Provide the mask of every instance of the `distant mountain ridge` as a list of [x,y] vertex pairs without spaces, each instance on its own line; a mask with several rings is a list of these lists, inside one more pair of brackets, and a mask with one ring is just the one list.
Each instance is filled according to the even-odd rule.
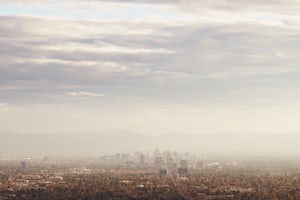
[[150,151],[158,147],[163,150],[173,150],[206,153],[237,154],[242,153],[264,155],[264,154],[297,156],[300,155],[300,148],[299,144],[300,138],[300,134],[269,134],[265,133],[259,134],[224,133],[220,134],[201,134],[197,135],[175,134],[170,134],[158,136],[151,136],[138,134],[130,131],[102,131],[104,132],[71,133],[53,134],[49,133],[39,134],[26,134],[0,133],[0,154],[27,154],[72,155],[97,155],[121,152],[133,152],[137,150],[144,151]]

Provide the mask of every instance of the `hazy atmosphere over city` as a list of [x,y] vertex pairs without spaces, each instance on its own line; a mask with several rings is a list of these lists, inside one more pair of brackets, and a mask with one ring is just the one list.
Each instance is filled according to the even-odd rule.
[[300,66],[300,18],[299,14],[300,2],[295,0],[247,0],[243,1],[227,0],[210,1],[180,0],[91,0],[87,1],[79,0],[2,0],[0,6],[0,132],[25,134],[34,133],[78,133],[105,131],[128,131],[149,136],[169,134],[211,134],[236,133],[240,137],[244,135],[258,134],[280,134],[287,135],[300,133]]
[[0,200],[205,200],[300,200],[300,0],[0,0]]

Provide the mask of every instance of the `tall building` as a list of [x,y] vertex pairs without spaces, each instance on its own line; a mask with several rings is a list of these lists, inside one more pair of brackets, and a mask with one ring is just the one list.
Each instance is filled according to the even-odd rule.
[[187,160],[181,160],[180,165],[181,168],[188,168],[188,164]]
[[183,168],[179,167],[178,170],[178,174],[181,175],[187,175],[188,173],[188,168]]
[[203,169],[204,167],[204,161],[198,161],[196,165],[196,169]]
[[156,157],[154,160],[154,167],[156,170],[160,170],[163,166],[163,161],[162,157]]
[[142,165],[146,163],[146,156],[143,154],[141,154],[139,160],[140,164]]
[[162,155],[161,151],[157,148],[156,148],[153,153],[153,155],[154,159],[158,157],[162,157]]
[[160,169],[159,171],[159,175],[162,176],[166,176],[168,173],[167,169]]
[[137,150],[134,154],[134,159],[136,163],[139,163],[140,162],[140,158],[142,154],[142,152],[138,151]]
[[27,162],[25,161],[21,161],[20,164],[21,169],[26,169],[27,167]]
[[116,159],[119,160],[121,159],[121,153],[116,153],[115,156]]
[[178,169],[178,174],[181,175],[187,175],[188,173],[188,165],[187,160],[181,160],[180,165],[180,167]]
[[164,151],[163,153],[163,157],[164,159],[167,163],[175,161],[174,160],[172,154],[170,151]]

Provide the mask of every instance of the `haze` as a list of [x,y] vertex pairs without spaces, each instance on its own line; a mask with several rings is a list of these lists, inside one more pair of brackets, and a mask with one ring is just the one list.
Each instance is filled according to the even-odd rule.
[[[56,1],[38,0],[3,0],[0,4],[0,133],[37,134],[84,133],[127,130],[146,136],[162,136],[166,134],[193,135],[235,133],[242,141],[254,134],[258,140],[262,136],[285,138],[293,142],[300,132],[300,78],[299,57],[300,47],[300,18],[299,14],[300,2],[295,0],[242,1],[226,0],[213,1],[169,0],[125,0],[92,0],[88,1],[76,0]],[[9,141],[7,134],[2,134],[1,141]],[[285,142],[281,148],[290,146],[290,142]],[[272,151],[280,144],[275,142]],[[293,146],[290,151],[300,150]]]

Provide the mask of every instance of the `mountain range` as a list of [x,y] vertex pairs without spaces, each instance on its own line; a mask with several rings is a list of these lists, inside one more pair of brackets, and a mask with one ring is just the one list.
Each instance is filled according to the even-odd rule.
[[156,136],[144,135],[129,131],[103,131],[101,132],[71,133],[17,134],[15,133],[0,133],[0,151],[2,155],[15,154],[20,154],[79,155],[92,155],[111,154],[119,152],[126,152],[131,153],[137,150],[151,152],[156,148],[163,150],[174,150],[183,152],[212,153],[226,155],[250,154],[251,155],[279,155],[300,156],[300,148],[299,144],[300,138],[300,134],[293,134],[249,133],[235,133],[203,134],[192,135],[184,134],[169,134]]

